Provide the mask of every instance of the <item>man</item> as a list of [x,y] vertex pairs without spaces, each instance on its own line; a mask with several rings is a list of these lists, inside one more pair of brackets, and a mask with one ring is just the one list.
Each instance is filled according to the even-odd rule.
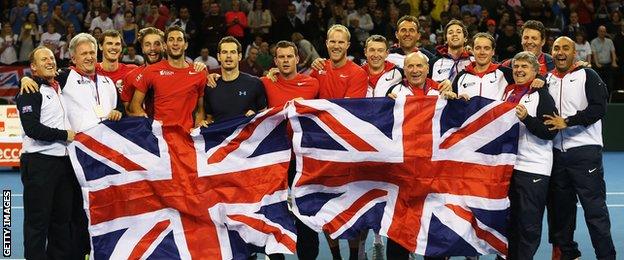
[[525,51],[516,55],[513,59],[513,78],[515,83],[506,87],[503,100],[517,104],[516,109],[516,115],[521,121],[519,133],[519,139],[516,160],[509,189],[510,209],[509,250],[507,255],[509,259],[533,259],[540,242],[542,222],[547,199],[549,181],[552,164],[552,140],[557,132],[549,129],[543,123],[544,115],[552,115],[557,113],[555,102],[548,92],[548,87],[536,89],[530,87],[531,82],[536,79],[541,67],[536,56],[531,51]]
[[90,26],[89,31],[92,32],[95,28],[99,28],[103,31],[114,30],[115,27],[111,18],[109,18],[109,9],[106,7],[101,7],[99,11],[99,15],[92,20]]
[[499,100],[502,98],[506,86],[513,83],[512,72],[510,68],[493,63],[493,58],[495,51],[495,40],[490,34],[481,32],[473,36],[473,52],[475,61],[470,63],[464,70],[459,73],[453,82],[452,87],[453,91],[459,96],[466,98],[477,96],[485,97],[490,99]]
[[360,98],[366,96],[367,82],[367,75],[365,71],[353,62],[347,59],[347,51],[350,45],[350,40],[351,36],[349,30],[342,25],[334,25],[328,30],[326,44],[327,50],[329,54],[329,59],[322,62],[322,70],[314,69],[311,76],[319,80],[320,88],[319,98],[327,99],[336,98]]
[[282,106],[292,99],[313,99],[318,96],[319,88],[318,80],[309,76],[297,73],[297,64],[299,63],[298,48],[293,42],[285,41],[281,41],[276,44],[276,55],[274,61],[280,74],[275,76],[275,82],[268,77],[262,77],[261,79],[267,94],[268,107],[277,107]]
[[516,32],[516,26],[512,24],[508,23],[503,26],[502,34],[498,36],[497,43],[498,48],[495,50],[498,54],[499,60],[504,60],[512,58],[515,54],[519,52],[522,47],[521,42],[520,36]]
[[215,70],[219,69],[219,64],[217,60],[217,59],[212,56],[209,55],[209,49],[205,47],[203,48],[202,48],[200,52],[200,56],[195,59],[194,62],[199,63],[197,62],[202,63],[206,65],[209,71]]
[[[154,119],[162,121],[163,125],[179,125],[188,131],[200,124],[204,118],[203,101],[203,94],[206,83],[206,71],[195,71],[185,60],[185,52],[188,47],[184,30],[177,26],[170,26],[165,34],[166,44],[167,60],[163,60],[145,68],[143,72],[137,77],[134,94],[129,106],[131,115],[138,116],[147,116],[142,106],[148,89],[153,89],[154,97]],[[197,108],[194,119],[193,112]]]
[[296,32],[301,32],[305,31],[303,21],[299,19],[296,15],[296,7],[293,3],[287,5],[287,11],[286,15],[277,20],[271,29],[271,34],[273,34],[272,39],[279,40],[286,40],[290,39],[292,34]]
[[171,24],[181,27],[185,32],[188,41],[191,45],[188,52],[196,55],[197,49],[193,43],[197,41],[197,27],[195,23],[191,18],[188,6],[183,6],[179,8],[179,13],[178,18]]
[[371,16],[367,13],[367,9],[366,5],[360,5],[357,9],[357,11],[348,15],[347,18],[347,26],[353,30],[355,38],[360,44],[364,43],[369,36],[369,32],[373,29],[374,24],[373,24]]
[[217,44],[220,39],[225,35],[226,26],[225,25],[225,19],[220,13],[220,7],[218,3],[214,2],[210,4],[209,14],[203,19],[202,23],[202,27],[203,32],[199,35],[202,39],[204,43],[203,47],[208,47],[210,53],[217,53]]
[[[540,65],[539,75],[544,76],[555,68],[554,61],[551,55],[541,51],[546,41],[546,32],[547,30],[544,25],[539,21],[533,20],[529,20],[524,23],[522,27],[521,38],[521,44],[524,51],[529,51],[533,53],[537,58]],[[511,63],[511,59],[503,62],[503,66],[512,67]]]
[[257,77],[261,77],[264,73],[264,69],[256,62],[258,57],[259,49],[256,47],[251,47],[248,52],[248,57],[241,61],[239,65],[239,70],[246,73]]
[[390,48],[390,53],[386,59],[401,68],[404,64],[405,56],[413,52],[422,52],[428,59],[433,59],[435,55],[424,49],[420,49],[417,47],[420,36],[420,31],[419,33],[420,25],[418,20],[415,16],[407,15],[400,18],[397,22],[397,28],[395,35],[398,40],[398,44],[396,44]]
[[[96,71],[97,41],[93,36],[85,33],[80,33],[70,40],[69,51],[71,55],[71,62],[76,65],[67,70],[62,72],[56,77],[60,86],[69,122],[73,131],[80,132],[90,129],[106,119],[116,121],[121,120],[123,108],[117,97],[117,91],[112,80],[105,76],[98,75]],[[72,258],[82,258],[90,252],[90,241],[87,229],[88,224],[83,205],[82,193],[78,183],[74,176],[74,197],[72,219],[73,244],[74,254]]]
[[63,105],[63,101],[60,94],[59,83],[55,80],[56,70],[56,64],[53,52],[46,47],[41,46],[34,49],[30,54],[30,67],[34,78],[42,86],[39,92],[19,94],[16,98],[17,107],[24,134],[22,144],[23,148],[20,163],[21,178],[24,188],[23,194],[24,208],[24,257],[28,259],[70,259],[72,248],[70,221],[72,213],[72,202],[73,198],[72,183],[73,170],[67,152],[67,142],[73,141],[75,132],[71,130]]
[[468,34],[466,27],[458,20],[452,20],[445,26],[444,33],[444,37],[446,44],[437,48],[437,54],[435,58],[429,60],[430,74],[430,78],[438,82],[441,82],[446,79],[452,82],[461,71],[475,59],[472,56],[465,48],[465,44],[467,40]]
[[613,89],[613,74],[614,70],[618,68],[616,52],[615,51],[615,47],[612,40],[606,37],[607,31],[604,25],[599,26],[597,31],[598,37],[592,40],[590,44],[591,44],[593,60],[595,63],[596,70],[600,76],[605,82],[609,91]]
[[206,117],[206,123],[210,123],[227,119],[243,115],[250,116],[266,108],[267,104],[265,91],[261,81],[258,78],[242,72],[239,69],[239,63],[242,59],[242,49],[241,45],[237,39],[228,35],[220,41],[218,47],[218,59],[221,64],[221,76],[216,82],[216,88],[207,88],[204,94]]
[[550,225],[553,244],[561,249],[561,259],[572,259],[582,256],[573,238],[576,220],[577,195],[585,213],[585,218],[597,259],[615,259],[615,251],[611,235],[608,209],[606,205],[606,194],[602,163],[602,142],[601,119],[606,113],[607,90],[605,85],[596,72],[589,68],[578,67],[574,65],[575,49],[574,41],[567,37],[560,37],[555,40],[552,50],[556,68],[548,78],[549,91],[556,102],[559,115],[546,116],[545,124],[552,130],[560,130],[554,140],[554,157],[549,196],[553,200]]
[[102,62],[96,64],[96,70],[98,74],[110,77],[117,86],[121,86],[124,78],[126,74],[138,67],[132,64],[124,64],[120,62],[123,46],[123,41],[120,33],[116,30],[107,30],[103,32],[101,39],[99,39],[100,49],[102,52]]
[[[435,81],[427,77],[429,70],[429,65],[427,61],[427,58],[424,54],[415,52],[410,54],[405,58],[404,67],[405,80],[398,84],[393,85],[388,91],[387,97],[388,96],[394,99],[400,96],[436,96],[440,94],[438,90],[438,83]],[[398,244],[394,243],[393,246],[389,241],[388,246],[388,251],[392,252],[397,249]],[[393,253],[388,253],[388,259],[393,259],[396,257],[392,257]],[[403,249],[406,253],[408,251]]]
[[[344,25],[336,24],[329,28],[327,35],[326,45],[329,55],[329,59],[322,62],[322,70],[314,69],[311,76],[319,80],[320,87],[319,98],[324,99],[349,98],[361,98],[366,97],[368,76],[364,70],[353,62],[347,59],[347,51],[350,45],[351,35],[348,29]],[[338,241],[327,238],[332,255],[336,258],[340,258],[340,253]],[[359,254],[360,239],[356,238],[349,241],[350,254],[354,256]],[[310,250],[315,250],[318,255],[318,238],[314,241],[310,241]]]
[[392,63],[387,60],[388,54],[388,43],[385,37],[378,35],[372,35],[366,40],[365,49],[366,63],[362,67],[368,75],[368,85],[366,97],[383,97],[387,95],[390,87],[402,81],[402,70]]

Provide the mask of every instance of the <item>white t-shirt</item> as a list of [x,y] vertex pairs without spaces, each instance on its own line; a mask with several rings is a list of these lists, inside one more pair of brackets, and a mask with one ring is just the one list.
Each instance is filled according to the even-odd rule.
[[0,55],[0,63],[6,64],[8,65],[17,62],[17,53],[15,47],[16,41],[17,43],[18,36],[19,35],[15,34],[11,36],[0,37],[0,46],[8,46],[4,50]]
[[591,46],[589,42],[587,41],[586,40],[584,44],[579,44],[575,42],[576,50],[576,57],[577,61],[583,61],[587,62],[586,57],[587,59],[587,55],[591,55],[592,53]]
[[89,30],[91,31],[95,28],[98,27],[103,30],[101,31],[111,30],[115,29],[113,23],[113,21],[109,18],[107,16],[106,20],[103,21],[99,15],[98,17],[96,17],[92,20],[91,25]]
[[196,62],[201,62],[205,64],[208,68],[209,70],[213,70],[221,68],[218,62],[214,57],[210,56],[209,55],[207,60],[203,60],[201,56],[199,56],[193,61]]
[[60,34],[55,32],[51,34],[47,32],[46,32],[41,35],[41,37],[39,46],[46,46],[52,50],[55,55],[58,55],[60,52],[60,44],[61,36]]

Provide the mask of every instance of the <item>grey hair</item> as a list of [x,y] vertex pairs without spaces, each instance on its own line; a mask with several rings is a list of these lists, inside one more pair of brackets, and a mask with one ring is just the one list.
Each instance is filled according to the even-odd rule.
[[533,66],[534,71],[535,71],[539,74],[540,69],[540,65],[537,59],[537,58],[532,52],[528,51],[523,51],[519,53],[518,53],[514,56],[513,61],[520,60],[522,60],[527,62]]
[[73,55],[77,46],[82,43],[84,42],[88,42],[92,43],[95,48],[96,52],[98,47],[97,41],[93,36],[87,33],[79,33],[71,39],[69,45],[69,49],[70,55]]

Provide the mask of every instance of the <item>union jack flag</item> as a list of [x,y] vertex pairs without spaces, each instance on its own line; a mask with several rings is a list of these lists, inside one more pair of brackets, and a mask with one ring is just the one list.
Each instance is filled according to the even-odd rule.
[[305,224],[318,231],[323,230],[333,238],[353,238],[363,231],[370,229],[390,238],[412,252],[429,256],[465,256],[491,254],[505,255],[507,250],[506,225],[509,204],[507,193],[517,147],[518,121],[512,104],[476,97],[468,101],[449,101],[432,97],[410,97],[394,101],[386,98],[333,100],[312,100],[298,101],[289,107],[289,120],[294,132],[293,145],[297,163],[297,171],[292,189],[294,200],[293,211]]
[[126,118],[118,122],[106,122],[77,135],[70,148],[70,157],[82,189],[92,243],[92,257],[100,259],[246,259],[252,252],[281,253],[294,253],[296,239],[294,223],[287,206],[287,170],[291,155],[290,146],[285,133],[285,111],[270,110],[251,118],[243,117],[230,120],[188,133],[178,126],[161,126],[160,122],[142,118]]
[[13,100],[19,89],[21,77],[31,75],[30,68],[25,66],[0,66],[0,96],[6,99]]

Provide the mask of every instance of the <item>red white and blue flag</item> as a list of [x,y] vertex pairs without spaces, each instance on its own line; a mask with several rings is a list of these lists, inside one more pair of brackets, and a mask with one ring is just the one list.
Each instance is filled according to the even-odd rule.
[[288,109],[289,120],[294,132],[293,146],[297,162],[297,172],[292,189],[294,198],[293,213],[306,224],[317,231],[324,230],[333,238],[352,238],[369,228],[390,238],[416,254],[431,256],[472,256],[488,254],[506,255],[507,250],[506,227],[509,204],[507,192],[517,149],[518,121],[512,104],[475,97],[468,101],[449,101],[432,97],[410,97],[394,101],[386,98],[333,100],[308,100],[295,102]]
[[106,122],[77,135],[70,148],[70,156],[84,196],[84,207],[88,215],[92,247],[91,258],[99,259],[246,259],[252,252],[291,253],[295,251],[296,234],[293,220],[287,206],[287,170],[291,155],[290,146],[286,136],[285,111],[269,110],[254,117],[240,117],[189,133],[178,126],[163,126],[158,122],[143,118],[125,118],[118,122]]

